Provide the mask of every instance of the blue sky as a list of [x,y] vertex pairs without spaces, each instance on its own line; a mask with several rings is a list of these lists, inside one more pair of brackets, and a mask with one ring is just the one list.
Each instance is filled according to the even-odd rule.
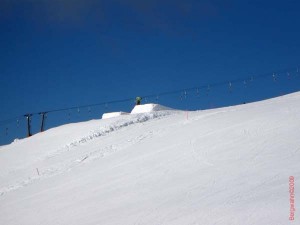
[[[172,0],[113,0],[107,1],[97,0],[1,0],[0,5],[0,88],[1,103],[0,118],[3,120],[29,112],[36,112],[52,109],[88,104],[151,94],[165,91],[235,79],[298,66],[300,47],[299,43],[300,37],[299,1],[280,1],[190,0],[182,1]],[[262,98],[265,86],[252,93],[251,100]],[[181,107],[186,108],[204,108],[206,107],[194,101]],[[293,82],[284,92],[299,90],[299,83]],[[220,105],[232,104],[230,101],[226,102],[219,98]],[[163,103],[175,106],[174,99]]]

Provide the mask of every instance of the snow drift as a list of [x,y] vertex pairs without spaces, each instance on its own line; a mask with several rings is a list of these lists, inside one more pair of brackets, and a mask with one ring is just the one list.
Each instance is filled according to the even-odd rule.
[[[289,224],[290,211],[289,176],[295,177],[295,190],[299,188],[300,164],[300,92],[281,97],[250,104],[202,111],[189,112],[188,120],[185,112],[174,110],[151,111],[141,113],[144,109],[135,110],[134,114],[102,120],[95,120],[58,127],[0,148],[0,224],[10,225],[55,224],[90,225],[94,224],[117,225],[184,225],[204,224],[241,225]],[[296,211],[294,224],[299,223],[300,214]],[[296,209],[300,202],[296,193],[295,200]]]
[[111,118],[118,117],[122,115],[127,115],[130,113],[124,112],[111,112],[109,113],[105,113],[102,115],[102,119],[106,119]]
[[143,113],[159,111],[168,110],[172,110],[174,109],[157,104],[149,103],[151,104],[136,105],[132,111],[131,110],[131,114]]

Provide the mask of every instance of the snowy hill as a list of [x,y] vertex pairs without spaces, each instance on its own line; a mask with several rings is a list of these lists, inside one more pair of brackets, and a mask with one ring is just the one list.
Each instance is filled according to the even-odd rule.
[[[295,176],[295,189],[300,188],[300,93],[294,93],[286,96],[250,104],[210,110],[190,112],[171,110],[154,111],[80,123],[64,125],[13,143],[9,145],[0,147],[0,225],[93,225],[97,224],[110,225],[240,225],[289,224],[290,208],[289,177]],[[299,224],[300,214],[296,210],[294,224]],[[295,190],[295,205],[300,205],[300,198]]]

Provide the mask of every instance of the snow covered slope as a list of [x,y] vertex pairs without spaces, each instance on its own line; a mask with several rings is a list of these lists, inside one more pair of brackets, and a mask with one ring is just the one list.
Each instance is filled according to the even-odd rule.
[[[295,176],[296,208],[300,203],[300,198],[297,194],[300,186],[300,92],[289,95],[256,103],[204,111],[189,112],[188,120],[185,112],[173,110],[127,115],[120,117],[61,126],[0,148],[0,224],[7,225],[92,225],[96,224],[111,225],[222,225],[255,225],[288,224],[290,212],[289,177]],[[299,224],[300,214],[296,211],[294,224]]]

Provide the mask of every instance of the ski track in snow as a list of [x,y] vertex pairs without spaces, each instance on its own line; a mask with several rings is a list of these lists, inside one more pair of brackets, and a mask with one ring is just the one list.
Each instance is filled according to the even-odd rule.
[[[49,178],[69,171],[83,163],[88,163],[98,159],[112,154],[116,152],[129,147],[148,138],[152,137],[155,131],[149,131],[138,136],[127,140],[120,144],[116,145],[109,145],[88,153],[84,153],[84,155],[77,159],[62,163],[60,163],[47,169],[42,170],[39,175],[31,176],[27,178],[5,187],[0,187],[0,196],[2,196],[9,192],[14,191],[27,186],[37,180],[42,179]],[[129,126],[146,122],[150,120],[159,119],[169,115],[174,114],[174,112],[165,111],[161,112],[156,112],[150,113],[136,114],[133,119],[131,118],[125,119],[121,119],[107,126],[102,127],[98,130],[92,131],[90,135],[83,137],[78,140],[75,140],[56,151],[46,156],[42,161],[56,157],[61,154],[72,149],[88,143],[99,137],[105,136]]]
[[157,119],[173,114],[175,114],[168,111],[162,111],[164,112],[160,112],[146,113],[134,115],[134,117],[133,118],[121,119],[107,126],[102,127],[99,129],[94,131],[90,131],[90,134],[81,138],[77,140],[72,141],[71,143],[67,144],[55,152],[47,156],[48,157],[50,158],[65,151],[69,151],[73,148],[83,144],[85,144],[97,138],[104,136],[106,136],[121,129],[129,126],[146,122],[150,120]]

